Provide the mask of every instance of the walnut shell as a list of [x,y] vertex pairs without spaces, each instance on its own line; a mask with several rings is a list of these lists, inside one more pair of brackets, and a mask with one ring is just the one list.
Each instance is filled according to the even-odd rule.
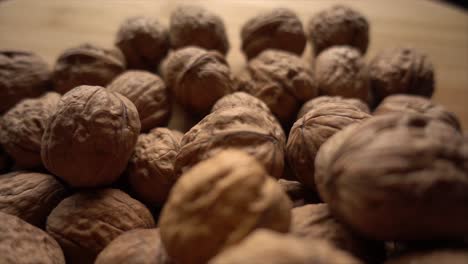
[[41,156],[44,166],[51,172],[61,178],[73,187],[90,187],[109,184],[115,181],[124,170],[135,146],[140,130],[140,123],[137,109],[128,99],[121,95],[107,90],[98,86],[79,86],[63,96],[60,101],[55,112],[51,117],[42,138]]
[[26,168],[36,168],[42,166],[41,153],[41,142],[44,131],[50,116],[54,113],[60,99],[60,94],[53,92],[49,92],[42,96],[37,98],[23,100],[6,112],[2,118],[0,134],[0,144],[2,144],[5,150],[13,159],[17,167]]
[[83,45],[68,49],[61,54],[57,60],[54,68],[53,75],[54,89],[59,93],[63,94],[80,85],[90,85],[105,86],[117,76],[125,70],[125,60],[122,53],[117,49],[108,50],[91,44],[81,44]]
[[159,224],[162,240],[169,254],[175,262],[196,264],[206,262],[223,249],[238,243],[256,228],[265,228],[285,232],[289,231],[291,202],[275,181],[256,160],[243,152],[235,150],[226,150],[207,160],[201,162],[186,173],[177,181],[161,214]]
[[329,204],[331,211],[341,220],[362,234],[374,239],[387,240],[416,240],[466,237],[468,233],[468,212],[466,208],[468,201],[468,143],[457,130],[443,122],[418,114],[389,114],[371,118],[361,124],[350,127],[336,134],[325,143],[320,149],[315,162],[316,166],[315,180],[322,199]]
[[186,133],[182,139],[181,144],[181,148],[177,156],[175,166],[176,175],[179,175],[187,170],[197,163],[210,157],[223,149],[232,148],[243,150],[256,158],[265,167],[269,174],[276,178],[282,177],[284,166],[284,154],[285,136],[283,131],[273,116],[265,112],[243,107],[236,107],[217,111],[208,115]]
[[302,206],[309,203],[313,203],[317,202],[317,197],[310,193],[308,189],[302,184],[300,182],[282,179],[278,179],[278,183],[293,203],[293,208],[297,207]]
[[248,20],[243,26],[241,31],[242,49],[248,59],[252,59],[263,51],[269,49],[275,49],[287,51],[301,56],[306,46],[306,39],[302,23],[295,12],[286,8],[276,8],[268,11],[263,12]]
[[354,106],[364,112],[369,113],[370,113],[370,109],[366,103],[358,99],[350,98],[344,98],[340,96],[320,96],[318,97],[310,100],[303,104],[297,115],[297,119],[299,119],[305,115],[309,111],[318,107],[323,103],[330,103],[349,104]]
[[61,201],[48,217],[46,229],[49,234],[56,239],[64,251],[68,263],[92,263],[97,255],[114,239],[125,232],[133,229],[142,228],[153,228],[155,224],[152,216],[150,212],[145,206],[122,191],[115,189],[99,189],[95,190],[79,192]]
[[168,255],[161,241],[160,234],[158,229],[137,229],[128,231],[119,236],[110,243],[96,258],[95,264],[113,264],[117,263],[148,264],[173,264]]
[[342,5],[336,5],[314,15],[309,21],[307,28],[310,40],[313,45],[315,55],[332,46],[346,45],[351,46],[359,50],[363,54],[365,54],[367,50],[369,42],[369,24],[366,18],[357,11],[349,7]]
[[0,50],[0,113],[1,113],[7,110],[23,99],[36,97],[42,94],[47,90],[51,88],[51,73],[48,64],[41,58],[35,54],[30,52]]
[[170,17],[170,27],[169,31],[171,44],[173,48],[178,49],[189,46],[195,46],[210,50],[216,50],[225,56],[229,49],[229,44],[223,20],[219,16],[200,6],[185,5],[177,8],[173,11]]
[[272,114],[270,110],[266,104],[262,101],[256,97],[244,92],[234,92],[234,93],[226,95],[219,99],[213,106],[211,112],[214,112],[220,109],[230,108],[243,107],[251,108],[264,111]]
[[133,71],[126,71],[114,79],[107,87],[108,90],[119,93],[128,98],[137,108],[140,119],[142,131],[148,131],[155,127],[162,126],[166,126],[171,116],[171,104],[168,90],[160,77],[145,71],[131,70]]
[[129,161],[128,168],[128,175],[131,188],[139,198],[148,204],[155,205],[162,205],[166,200],[172,187],[176,180],[174,173],[174,164],[176,156],[180,148],[180,142],[183,136],[180,132],[167,129],[168,128],[157,128],[152,130],[147,134],[140,134],[133,154]]
[[150,71],[156,71],[160,62],[167,54],[170,48],[169,33],[166,27],[160,23],[157,19],[149,17],[139,16],[127,18],[120,26],[116,36],[115,45],[121,50],[130,69],[142,69]]
[[42,230],[21,220],[20,218],[0,212],[0,263],[7,264],[49,263],[52,264],[65,264],[65,261],[63,253],[58,243],[50,236]]
[[208,51],[195,47],[187,47],[171,53],[163,64],[163,74],[166,84],[170,89],[178,102],[188,110],[200,114],[208,113],[215,102],[220,98],[232,91],[232,79],[229,67],[224,57],[219,53],[215,51]]
[[464,264],[468,263],[468,252],[466,249],[462,250],[442,249],[443,250],[438,250],[426,252],[417,252],[404,255],[399,257],[393,258],[385,262],[385,264],[440,264],[444,263],[451,264]]

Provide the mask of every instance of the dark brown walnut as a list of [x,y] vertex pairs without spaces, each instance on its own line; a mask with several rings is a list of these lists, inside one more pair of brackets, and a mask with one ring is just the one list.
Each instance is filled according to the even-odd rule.
[[133,69],[141,69],[148,70],[153,72],[157,70],[159,64],[167,54],[170,48],[169,34],[167,28],[163,25],[155,18],[140,16],[127,18],[120,26],[116,37],[115,44],[122,52],[127,63],[128,68]]
[[53,75],[54,89],[59,93],[63,94],[80,85],[93,85],[104,86],[111,82],[114,78],[125,70],[126,66],[123,54],[117,49],[106,49],[90,44],[83,44],[79,46],[65,50],[58,58],[54,68]]
[[441,121],[417,114],[389,114],[371,118],[361,124],[346,129],[336,134],[321,147],[315,161],[316,169],[315,179],[321,198],[330,205],[330,209],[339,220],[346,223],[358,232],[371,238],[382,240],[417,240],[462,238],[468,236],[468,211],[465,207],[468,203],[468,144],[457,130]]
[[468,263],[468,252],[465,248],[464,250],[461,249],[457,250],[451,249],[442,249],[433,251],[417,252],[411,253],[398,257],[389,259],[385,264],[430,264],[445,264],[443,263],[452,264],[464,264]]
[[313,75],[307,64],[299,57],[291,53],[277,50],[267,50],[249,62],[246,68],[237,78],[237,89],[248,93],[264,101],[271,110],[284,125],[288,125],[295,119],[297,112],[304,101],[317,96],[318,92],[313,79]]
[[291,170],[297,179],[309,188],[315,191],[316,187],[314,176],[314,162],[317,154],[322,144],[328,140],[331,136],[345,127],[351,124],[361,122],[365,119],[370,117],[369,114],[351,104],[339,102],[331,102],[321,104],[308,112],[302,117],[296,121],[290,131],[286,148],[286,157]]
[[61,178],[73,187],[91,187],[112,184],[124,170],[135,146],[140,130],[140,123],[137,109],[128,99],[121,95],[97,86],[79,86],[62,97],[55,112],[50,118],[42,139],[41,155],[44,166],[52,173]]
[[338,221],[335,218],[330,211],[327,204],[311,204],[292,209],[292,215],[291,234],[302,238],[319,239],[326,240],[336,247],[347,252],[366,263],[380,263],[385,257],[385,250],[383,242],[369,240],[360,236]]
[[41,142],[43,134],[49,118],[55,111],[57,105],[60,100],[60,94],[53,92],[49,92],[41,97],[23,100],[10,109],[4,114],[0,123],[0,143],[8,154],[13,158],[16,167],[25,168],[36,168],[42,166],[41,155]]
[[220,109],[240,107],[246,107],[271,113],[267,105],[262,101],[256,97],[244,92],[234,92],[234,93],[226,95],[219,99],[213,106],[211,112],[214,112]]
[[359,50],[363,54],[365,54],[367,50],[369,42],[369,24],[366,18],[359,12],[349,7],[341,5],[337,5],[322,11],[312,17],[309,22],[307,30],[308,30],[309,37],[313,45],[315,55],[318,55],[322,51],[332,46],[346,45],[351,46]]
[[297,207],[305,205],[305,204],[314,203],[318,202],[315,194],[311,192],[302,184],[300,182],[282,179],[278,179],[278,183],[282,188],[283,190],[288,196],[293,203],[293,208]]
[[280,234],[266,230],[258,230],[244,240],[239,244],[225,250],[209,262],[209,264],[242,264],[246,263],[253,264],[293,264],[316,263],[341,264],[359,264],[361,262],[345,252],[334,247],[326,241],[318,240],[310,240],[298,238],[293,236]]
[[434,69],[432,63],[426,55],[412,48],[394,48],[385,50],[378,54],[369,64],[369,72],[372,91],[375,103],[379,103],[388,95],[401,93],[418,95],[431,98],[435,88]]
[[235,107],[217,111],[208,115],[186,133],[182,139],[181,144],[181,148],[177,156],[175,166],[176,175],[180,175],[199,162],[208,158],[222,150],[230,148],[234,148],[242,150],[248,153],[254,157],[265,167],[269,174],[276,178],[281,178],[284,168],[284,157],[285,135],[279,124],[273,116],[263,111],[244,107]]
[[40,263],[61,264],[65,264],[65,261],[63,253],[59,245],[52,237],[42,230],[26,222],[15,216],[0,212],[0,263],[5,264],[19,264]]
[[297,119],[299,119],[305,115],[308,112],[313,109],[315,109],[324,103],[330,103],[349,104],[354,106],[364,112],[369,113],[370,113],[370,110],[367,104],[362,101],[358,99],[350,98],[344,98],[340,96],[320,96],[318,97],[310,100],[303,104],[297,115]]
[[145,71],[131,70],[133,71],[127,71],[117,77],[107,86],[108,90],[119,93],[128,98],[137,108],[141,124],[141,130],[145,132],[155,127],[162,126],[166,126],[171,116],[171,104],[168,90],[160,77]]
[[195,46],[210,50],[215,50],[225,55],[229,49],[229,44],[223,20],[217,15],[199,6],[185,5],[177,8],[173,11],[170,17],[170,27],[169,31],[171,44],[174,49],[177,49],[189,46]]
[[174,164],[176,156],[180,148],[180,142],[183,135],[179,132],[165,128],[157,128],[152,130],[147,134],[140,134],[133,154],[129,161],[128,168],[128,175],[131,188],[138,197],[147,204],[155,205],[162,205],[166,200],[172,187],[176,180],[174,173]]
[[173,264],[168,255],[162,243],[158,229],[136,229],[134,230],[128,231],[119,236],[110,243],[96,258],[95,264],[125,264],[129,263],[136,264]]
[[188,47],[172,52],[168,57],[163,64],[163,74],[166,84],[170,89],[178,102],[185,108],[190,111],[200,114],[204,114],[208,113],[213,105],[218,99],[231,92],[233,83],[230,69],[224,57],[219,53],[215,51],[208,51],[195,47]]
[[353,48],[346,46],[334,46],[320,53],[316,60],[314,73],[317,86],[321,95],[340,96],[347,98],[356,98],[368,103],[370,99],[370,86],[368,69],[359,51]]
[[291,204],[287,196],[276,182],[256,160],[242,151],[234,150],[226,150],[207,160],[201,162],[186,173],[177,181],[161,214],[159,224],[162,241],[166,248],[169,255],[175,262],[197,264],[205,263],[211,258],[224,249],[238,243],[257,228],[264,228],[286,233],[289,229]]
[[52,210],[67,194],[66,188],[56,179],[51,175],[40,173],[21,171],[0,175],[0,212],[14,215],[31,224],[43,228],[47,217]]
[[264,12],[263,12],[248,20],[243,26],[241,31],[242,49],[248,59],[252,59],[263,51],[269,49],[274,49],[287,51],[296,54],[300,56],[304,51],[306,44],[306,39],[302,23],[295,12],[286,8],[277,8]]
[[127,231],[140,228],[153,228],[155,225],[154,220],[150,212],[145,206],[122,191],[115,189],[97,189],[93,190],[79,192],[61,201],[57,207],[52,211],[47,220],[46,230],[51,236],[55,238],[62,248],[68,263],[93,263],[97,255],[112,241],[120,235]]
[[40,95],[51,88],[51,73],[49,67],[45,61],[35,54],[30,52],[16,51],[0,50],[0,114],[13,106],[18,102],[25,98],[32,98]]

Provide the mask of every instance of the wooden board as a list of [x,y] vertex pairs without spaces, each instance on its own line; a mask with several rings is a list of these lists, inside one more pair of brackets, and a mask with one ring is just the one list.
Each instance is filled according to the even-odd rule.
[[[84,42],[89,42],[110,47],[113,43],[116,31],[120,23],[127,17],[137,15],[157,16],[163,23],[167,24],[171,11],[180,4],[189,3],[202,5],[223,17],[228,31],[231,48],[228,59],[234,71],[238,71],[246,61],[240,51],[240,28],[245,21],[261,11],[276,7],[288,7],[297,12],[304,23],[315,13],[333,4],[340,3],[350,5],[365,14],[371,22],[371,45],[366,57],[367,61],[381,49],[397,46],[407,45],[412,46],[427,53],[434,64],[436,71],[436,91],[434,100],[444,105],[459,116],[465,129],[468,128],[468,18],[467,12],[441,2],[431,1],[408,1],[404,0],[392,1],[337,1],[321,0],[307,1],[303,0],[287,1],[267,0],[263,1],[215,0],[193,1],[117,0],[69,0],[65,1],[55,0],[32,0],[28,1],[0,1],[0,49],[22,49],[34,51],[41,55],[52,65],[59,54],[65,49]],[[303,57],[310,60],[310,45]]]

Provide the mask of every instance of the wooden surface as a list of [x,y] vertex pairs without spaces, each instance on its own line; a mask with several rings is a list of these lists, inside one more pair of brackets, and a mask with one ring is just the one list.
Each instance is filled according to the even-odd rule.
[[[288,7],[296,11],[304,23],[316,12],[336,3],[342,3],[352,6],[367,16],[371,26],[371,44],[365,59],[369,60],[378,51],[385,48],[404,45],[412,46],[429,54],[436,70],[436,91],[434,100],[444,105],[459,116],[465,129],[468,129],[468,16],[467,12],[440,2],[420,0],[410,1],[331,1],[327,0],[295,1],[246,1],[208,0],[204,1],[186,1],[184,2],[202,5],[223,17],[228,31],[231,48],[228,59],[235,72],[246,62],[240,51],[239,29],[247,19],[254,16],[260,11],[276,7]],[[34,51],[41,55],[52,65],[60,52],[67,48],[85,42],[90,42],[109,47],[113,44],[115,33],[120,23],[127,17],[135,15],[144,15],[157,16],[163,23],[168,24],[169,15],[173,9],[184,1],[129,0],[125,1],[101,0],[79,0],[43,0],[15,1],[0,1],[0,49],[22,49]],[[308,46],[303,58],[310,60],[310,46]]]

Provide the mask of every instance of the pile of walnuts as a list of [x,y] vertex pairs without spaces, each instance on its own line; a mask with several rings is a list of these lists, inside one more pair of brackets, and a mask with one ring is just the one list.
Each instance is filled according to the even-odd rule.
[[[262,12],[244,23],[240,31],[241,47],[246,59],[245,67],[238,73],[232,72],[226,57],[231,47],[222,17],[200,6],[181,6],[174,10],[167,27],[156,18],[139,16],[125,19],[119,28],[112,49],[85,43],[65,50],[51,69],[39,56],[29,52],[0,50],[0,247],[0,263],[61,263],[244,264],[277,264],[328,263],[332,264],[417,263],[468,263],[468,139],[455,115],[430,99],[435,89],[434,68],[425,53],[406,47],[383,51],[367,63],[364,57],[369,45],[369,22],[361,13],[340,4],[319,12],[304,26],[295,12],[284,7]],[[177,130],[171,120],[180,119],[184,115],[185,132]],[[312,58],[301,58],[309,39],[313,47]]]

